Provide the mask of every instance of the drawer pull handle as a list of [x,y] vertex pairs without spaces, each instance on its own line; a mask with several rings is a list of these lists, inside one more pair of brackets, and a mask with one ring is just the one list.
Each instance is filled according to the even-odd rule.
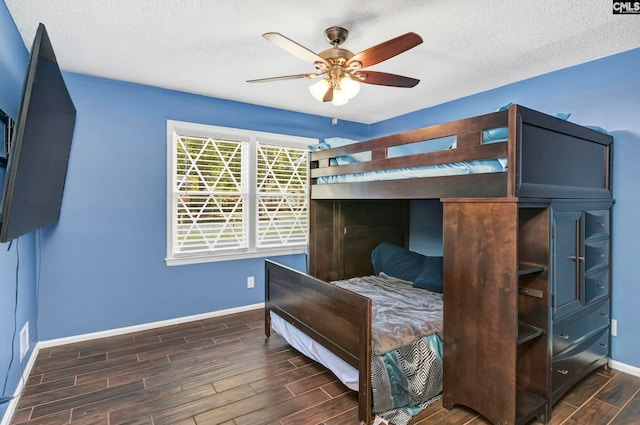
[[557,336],[563,339],[568,340],[569,338],[569,336],[565,334],[558,334]]
[[595,286],[599,289],[605,289],[605,286],[600,284],[598,284]]
[[597,257],[604,258],[605,256],[605,254],[603,253],[599,253],[595,255],[599,256]]
[[582,256],[570,256],[571,259],[584,262],[584,259],[586,259]]
[[600,313],[600,316],[604,318],[607,318],[608,316],[608,314],[606,313]]
[[598,227],[604,227],[605,225],[605,223],[603,222],[598,222],[594,224]]
[[606,348],[607,346],[607,344],[603,343],[598,344],[602,347]]
[[563,375],[566,375],[570,372],[568,370],[564,369],[558,369],[557,372]]

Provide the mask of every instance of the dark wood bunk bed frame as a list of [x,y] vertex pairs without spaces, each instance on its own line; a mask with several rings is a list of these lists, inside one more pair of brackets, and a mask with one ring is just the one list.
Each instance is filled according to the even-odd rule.
[[[387,241],[408,246],[410,199],[439,199],[443,202],[444,288],[444,407],[462,404],[471,407],[496,424],[524,424],[536,418],[545,424],[550,417],[552,404],[585,374],[608,362],[609,256],[609,214],[611,203],[612,138],[606,134],[513,104],[508,110],[414,130],[328,150],[310,153],[310,213],[308,275],[267,260],[265,282],[266,288],[265,333],[270,336],[270,312],[274,312],[359,370],[359,418],[366,424],[372,423],[371,364],[371,300],[326,282],[371,274],[370,252],[379,242]],[[509,166],[506,172],[339,184],[315,184],[318,177],[455,162],[507,157]],[[451,136],[457,136],[457,148],[396,158],[387,158],[389,147]],[[331,158],[370,150],[371,161],[339,166],[329,164]],[[482,145],[483,130],[508,126],[508,141]],[[571,265],[555,262],[555,256],[568,246],[576,249]],[[564,272],[575,275],[565,284]],[[588,295],[598,287],[602,294]]]

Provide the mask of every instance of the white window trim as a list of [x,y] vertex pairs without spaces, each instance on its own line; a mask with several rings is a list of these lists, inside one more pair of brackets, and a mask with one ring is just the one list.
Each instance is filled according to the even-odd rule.
[[[280,248],[256,249],[256,242],[255,229],[257,225],[256,208],[256,158],[257,142],[262,143],[296,147],[305,147],[319,143],[318,139],[224,127],[215,126],[179,121],[167,120],[167,174],[166,193],[167,197],[166,212],[166,256],[165,261],[168,266],[172,266],[203,263],[268,257],[284,255],[301,254],[306,252],[307,246],[300,246]],[[210,137],[249,142],[249,183],[250,190],[249,219],[252,224],[249,236],[249,248],[223,254],[207,254],[203,255],[189,254],[177,256],[173,254],[173,240],[172,236],[173,228],[176,219],[173,209],[173,189],[175,185],[175,154],[176,146],[173,139],[175,134],[186,134],[198,137]]]

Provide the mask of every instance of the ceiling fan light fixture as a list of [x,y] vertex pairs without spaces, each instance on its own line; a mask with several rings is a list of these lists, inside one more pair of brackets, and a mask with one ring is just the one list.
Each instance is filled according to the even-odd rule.
[[333,96],[333,98],[331,102],[334,106],[341,106],[347,104],[350,99],[347,95],[344,90],[338,89],[334,89]]
[[328,79],[324,78],[309,87],[309,91],[314,98],[320,102],[324,102],[323,101],[324,96],[328,89],[329,91],[330,85]]
[[349,77],[343,77],[340,81],[340,88],[349,99],[353,98],[359,93],[360,89],[360,84],[356,81]]

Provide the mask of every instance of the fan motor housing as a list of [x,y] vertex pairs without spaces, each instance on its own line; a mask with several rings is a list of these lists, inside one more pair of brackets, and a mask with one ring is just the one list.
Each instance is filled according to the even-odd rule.
[[336,26],[332,26],[334,27],[327,28],[324,33],[325,39],[331,44],[335,46],[344,43],[348,36],[348,30],[342,27]]
[[349,59],[354,56],[354,53],[346,49],[338,48],[332,48],[323,51],[318,54],[321,57],[329,61],[333,60],[344,63]]

